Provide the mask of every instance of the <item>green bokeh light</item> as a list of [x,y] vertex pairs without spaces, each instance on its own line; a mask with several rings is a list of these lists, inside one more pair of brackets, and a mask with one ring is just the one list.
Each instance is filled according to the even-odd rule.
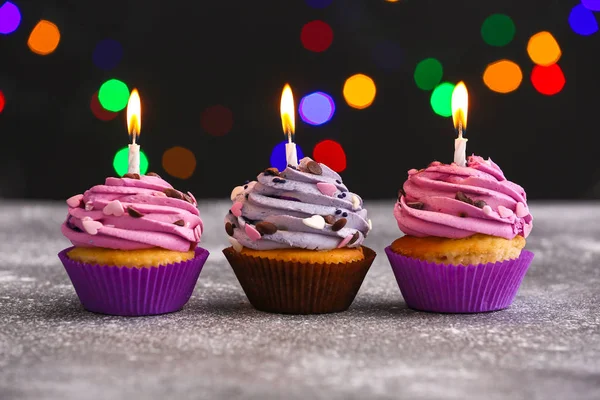
[[[119,150],[115,155],[113,161],[113,166],[119,178],[128,172],[128,161],[129,151],[128,146]],[[149,163],[148,159],[144,152],[140,150],[140,174],[144,175],[148,172]]]
[[481,34],[484,41],[489,45],[499,47],[504,46],[511,42],[515,36],[516,28],[514,22],[509,16],[502,14],[492,14],[486,18],[481,27]]
[[448,82],[444,82],[437,86],[432,93],[430,101],[433,111],[437,114],[444,117],[450,117],[452,114],[451,101],[452,103],[452,95],[455,85]]
[[127,105],[130,94],[128,87],[125,83],[116,79],[110,79],[102,84],[99,90],[98,97],[100,104],[107,110],[113,112],[118,112],[124,109]]
[[418,87],[423,90],[431,90],[437,86],[441,81],[443,74],[443,68],[441,63],[436,58],[428,58],[419,62],[415,68],[414,77],[415,82]]

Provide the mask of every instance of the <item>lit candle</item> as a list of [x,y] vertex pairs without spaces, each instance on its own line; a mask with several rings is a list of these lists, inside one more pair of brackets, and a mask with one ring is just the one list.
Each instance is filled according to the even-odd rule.
[[127,122],[128,132],[133,142],[129,146],[128,169],[128,173],[140,174],[140,146],[136,142],[137,137],[140,135],[141,129],[141,103],[139,94],[136,88],[132,90],[127,107]]
[[289,84],[286,84],[283,90],[280,105],[280,111],[283,130],[288,139],[288,143],[286,145],[286,159],[287,165],[291,165],[298,168],[298,160],[296,144],[293,141],[293,136],[295,132],[295,108],[292,90]]
[[466,160],[466,146],[468,139],[462,137],[465,132],[466,132],[468,108],[468,92],[464,82],[460,81],[456,86],[452,94],[452,98],[451,102],[452,106],[452,114],[454,126],[458,136],[455,142],[454,162],[459,166],[465,167],[467,165]]

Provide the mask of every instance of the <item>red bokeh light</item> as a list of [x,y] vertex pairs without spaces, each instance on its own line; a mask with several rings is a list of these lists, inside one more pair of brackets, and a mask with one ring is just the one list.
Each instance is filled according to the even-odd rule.
[[2,91],[0,91],[0,114],[3,110],[5,105],[5,97]]
[[92,97],[90,105],[91,110],[95,117],[102,121],[110,121],[114,119],[119,113],[106,110],[100,103],[98,97],[98,90]]
[[233,128],[233,115],[230,109],[221,105],[215,105],[204,110],[201,116],[201,125],[204,130],[211,135],[216,136],[222,136],[228,133]]
[[315,20],[304,25],[301,32],[301,42],[305,49],[315,52],[322,52],[328,49],[332,43],[333,39],[333,29],[326,23],[319,20]]
[[337,172],[341,172],[345,170],[347,166],[347,161],[346,154],[340,143],[332,140],[325,140],[318,143],[313,150],[313,157],[315,161],[326,165]]
[[536,65],[533,69],[531,75],[531,81],[534,87],[539,93],[550,96],[559,93],[563,88],[566,82],[566,80],[562,70],[558,64],[553,64],[549,66],[544,66]]

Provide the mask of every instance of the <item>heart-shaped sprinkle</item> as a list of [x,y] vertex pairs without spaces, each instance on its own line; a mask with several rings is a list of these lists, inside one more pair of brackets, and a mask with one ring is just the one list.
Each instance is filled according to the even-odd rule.
[[99,229],[102,228],[103,224],[99,221],[95,221],[88,217],[84,217],[82,220],[82,226],[83,228],[87,233],[91,235],[95,235],[97,234]]
[[232,224],[229,222],[228,221],[225,225],[225,230],[226,232],[229,236],[233,236],[234,232],[233,224]]
[[78,194],[78,195],[73,196],[68,199],[66,201],[69,207],[74,208],[75,208],[79,207],[81,202],[83,198],[83,196],[82,194]]
[[249,224],[246,224],[245,229],[245,231],[248,236],[252,241],[256,241],[261,240],[262,236],[259,231],[255,229],[255,227]]
[[121,202],[118,200],[114,200],[110,202],[103,208],[103,213],[106,215],[113,215],[119,217],[123,215],[125,211],[123,206]]
[[353,210],[356,210],[360,208],[361,202],[360,204],[360,200],[357,195],[352,195],[352,198]]
[[344,247],[352,240],[353,236],[354,235],[349,235],[343,239],[342,240],[338,245],[337,248],[342,248]]
[[407,172],[409,176],[411,176],[419,172],[418,170],[413,168],[414,169],[411,169]]
[[239,195],[244,192],[244,187],[242,186],[236,186],[232,191],[230,197],[231,201],[235,201],[238,195]]
[[232,246],[235,251],[239,253],[240,252],[243,250],[243,245],[236,239],[232,237],[229,237],[228,239]]
[[323,194],[327,196],[334,197],[334,196],[337,191],[338,190],[336,186],[330,183],[320,182],[317,185],[318,190]]
[[513,211],[505,207],[500,205],[499,207],[498,205],[498,211],[501,217],[504,218],[508,218],[514,215]]
[[524,238],[527,238],[531,232],[532,228],[532,224],[525,224],[523,229],[524,231]]
[[85,203],[85,210],[88,211],[92,211],[94,209],[94,205],[92,201],[87,201],[89,202]]
[[235,217],[241,217],[242,213],[243,203],[241,202],[237,202],[233,204],[230,210]]
[[318,215],[313,215],[312,217],[303,219],[302,221],[305,225],[315,229],[322,230],[325,226],[325,220],[322,216]]
[[335,232],[339,231],[346,226],[347,222],[347,219],[345,218],[341,218],[334,223],[331,229]]
[[493,212],[492,208],[488,205],[487,205],[482,208],[482,209],[485,215],[491,216],[493,213]]
[[522,218],[528,215],[529,213],[527,209],[523,203],[522,202],[518,202],[516,206],[516,213],[517,217]]

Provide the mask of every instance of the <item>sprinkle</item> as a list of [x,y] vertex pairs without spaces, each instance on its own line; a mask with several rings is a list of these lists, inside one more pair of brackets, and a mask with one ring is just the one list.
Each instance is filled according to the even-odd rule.
[[253,241],[257,241],[261,239],[262,236],[259,231],[249,224],[246,224],[245,229],[246,234],[248,235],[249,239]]
[[165,193],[156,191],[151,193],[153,194],[152,195],[156,197],[167,197]]
[[94,208],[93,202],[91,201],[87,201],[89,202],[85,203],[85,210],[88,211],[92,211]]
[[398,197],[400,198],[402,196],[406,196],[406,193],[403,188],[400,188],[398,191]]
[[466,203],[472,205],[474,205],[474,201],[463,193],[464,192],[457,192],[455,198],[455,199]]
[[123,174],[123,178],[126,178],[140,180],[140,175],[136,173],[128,173],[124,175]]
[[336,183],[341,185],[342,183],[342,181],[338,180],[336,180]]
[[240,252],[243,250],[243,245],[241,245],[239,241],[232,237],[229,237],[228,239],[232,246],[235,251],[239,253]]
[[324,216],[324,219],[327,224],[333,225],[335,222],[335,217],[331,215],[326,215],[328,216]]
[[518,202],[516,206],[516,213],[517,217],[522,218],[528,215],[529,213],[526,207],[522,202]]
[[341,199],[345,197],[341,194],[340,193],[337,197]]
[[406,205],[411,208],[420,210],[424,209],[424,203],[420,202],[410,202],[406,203]]
[[342,193],[342,197],[344,198],[348,195],[346,193]]
[[95,235],[97,234],[99,229],[102,228],[103,224],[101,222],[92,220],[90,217],[84,217],[82,220],[82,226],[85,231],[89,234],[91,235]]
[[182,194],[178,191],[174,189],[170,188],[167,188],[163,190],[163,193],[168,197],[183,200],[183,198]]
[[140,218],[144,216],[145,215],[141,213],[130,206],[127,209],[128,215],[134,218]]
[[278,229],[276,225],[272,223],[266,221],[262,221],[256,224],[256,230],[263,235],[271,235],[277,232]]
[[280,174],[279,170],[276,168],[268,168],[262,173],[266,176],[279,176]]
[[430,167],[434,167],[442,165],[442,163],[438,161],[434,161],[430,163],[429,166]]
[[342,215],[342,217],[348,217],[348,213],[347,212],[343,212]]
[[368,222],[367,220],[370,232],[373,228],[372,220],[370,219],[368,219]]
[[490,216],[494,213],[493,212],[492,208],[488,205],[487,205],[483,207],[483,211],[486,215]]
[[245,190],[249,189],[248,188],[248,185],[246,185],[242,188]]
[[146,176],[151,176],[160,178],[160,177],[157,173],[153,172],[148,172],[147,171]]
[[243,203],[241,202],[237,202],[233,204],[230,210],[232,214],[236,217],[240,217],[242,215],[242,211]]
[[464,218],[468,217],[468,214],[464,212],[460,212],[459,215],[459,217]]
[[525,224],[523,230],[523,234],[524,238],[527,238],[531,232],[532,228],[532,224]]
[[197,201],[193,194],[192,193],[188,191],[187,194],[187,195],[191,198],[192,202],[193,205],[197,205]]
[[335,232],[339,231],[346,226],[347,222],[347,219],[345,218],[341,218],[334,223],[331,229]]
[[114,200],[110,202],[103,208],[103,213],[106,215],[113,215],[117,217],[119,217],[123,215],[125,211],[123,206],[121,202],[118,200]]
[[339,215],[343,213],[342,212],[341,210],[337,210],[336,209],[335,214]]
[[333,197],[334,195],[338,190],[336,186],[330,183],[320,182],[317,185],[318,190],[323,194],[327,196]]
[[82,194],[78,194],[78,195],[73,196],[68,199],[66,201],[69,207],[74,208],[79,207],[83,198],[83,196]]
[[501,217],[504,218],[508,218],[514,215],[513,211],[503,206],[498,206],[498,211]]
[[311,160],[311,161],[308,162],[306,166],[307,171],[315,175],[322,175],[323,171],[322,172],[322,167],[316,162]]
[[342,241],[338,244],[337,248],[342,248],[344,247],[352,240],[353,236],[354,235],[348,235],[348,236],[341,240]]
[[415,174],[419,172],[418,170],[413,168],[414,169],[410,169],[408,172],[409,177],[410,176]]
[[288,182],[284,179],[282,179],[275,177],[277,178],[273,178],[272,182],[275,183],[283,183],[281,184]]
[[185,226],[185,221],[181,219],[179,220],[178,220],[172,223],[174,224],[181,227]]
[[488,204],[484,201],[482,200],[476,200],[474,203],[475,206],[482,209]]
[[355,210],[359,209],[361,204],[360,205],[360,200],[357,195],[352,195],[352,198],[353,210]]
[[360,237],[360,235],[358,231],[356,231],[352,237],[349,243],[351,245],[355,243]]
[[303,219],[302,221],[305,225],[315,229],[322,230],[325,226],[325,221],[323,217],[319,215],[313,215],[312,217]]

